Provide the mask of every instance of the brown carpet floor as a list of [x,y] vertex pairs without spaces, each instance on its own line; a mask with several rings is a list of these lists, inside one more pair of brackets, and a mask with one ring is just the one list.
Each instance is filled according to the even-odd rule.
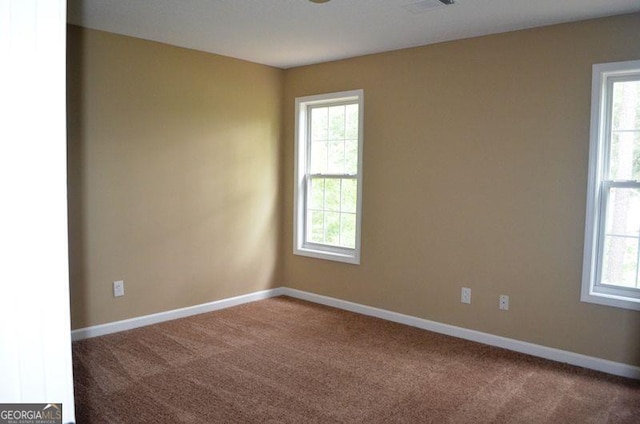
[[284,297],[280,297],[101,337],[74,342],[73,351],[77,423],[98,423],[515,423],[640,423],[640,382],[616,377],[507,351],[377,319]]

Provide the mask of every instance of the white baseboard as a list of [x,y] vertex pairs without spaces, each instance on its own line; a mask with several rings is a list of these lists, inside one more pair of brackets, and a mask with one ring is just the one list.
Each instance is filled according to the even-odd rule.
[[499,336],[437,322],[360,304],[294,289],[283,287],[281,294],[291,297],[337,308],[394,322],[411,326],[430,331],[485,344],[555,361],[629,378],[640,379],[640,367],[593,357]]
[[472,330],[360,304],[285,287],[280,287],[198,305],[90,327],[75,330],[70,333],[73,341],[99,336],[199,314],[218,310],[242,304],[283,295],[345,310],[439,333],[530,355],[629,378],[640,379],[640,367],[589,356]]
[[178,309],[163,312],[94,326],[79,329],[71,331],[71,340],[75,341],[104,335],[132,329],[153,324],[218,310],[242,304],[279,296],[283,294],[282,288],[275,288],[251,293],[234,297]]

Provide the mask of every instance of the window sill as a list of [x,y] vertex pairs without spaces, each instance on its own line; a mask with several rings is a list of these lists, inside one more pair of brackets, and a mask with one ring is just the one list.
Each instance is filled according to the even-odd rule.
[[581,302],[598,304],[600,305],[609,306],[626,309],[640,311],[640,299],[612,294],[608,294],[593,291],[581,294]]
[[359,252],[355,251],[351,254],[348,254],[306,247],[302,247],[298,248],[294,248],[293,254],[303,256],[333,261],[357,265],[361,264],[360,263]]

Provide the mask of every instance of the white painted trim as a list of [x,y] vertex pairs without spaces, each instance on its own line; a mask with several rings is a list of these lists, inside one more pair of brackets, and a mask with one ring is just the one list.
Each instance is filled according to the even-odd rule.
[[[363,165],[364,117],[364,90],[359,88],[354,90],[301,97],[295,99],[294,189],[293,228],[293,254],[298,255],[358,265],[360,264],[361,244],[363,181]],[[315,105],[330,105],[347,101],[356,102],[359,108],[358,129],[358,158],[355,245],[354,249],[335,247],[319,244],[305,242],[306,208],[306,180],[308,172],[310,148],[308,114],[309,107]]]
[[582,367],[615,375],[636,379],[640,379],[640,367],[593,357],[513,339],[428,320],[399,313],[334,298],[289,288],[283,286],[281,294],[291,297],[337,308],[402,324],[411,326],[430,331],[497,347],[538,357]]
[[[583,268],[580,301],[640,311],[640,297],[635,289],[607,287],[598,285],[603,245],[605,220],[608,191],[604,182],[609,166],[609,153],[612,101],[612,84],[620,78],[631,78],[637,80],[640,70],[640,60],[621,62],[597,64],[592,65],[591,114],[587,198],[585,220],[585,237],[583,259]],[[615,186],[623,185],[637,188],[637,182],[616,182]]]
[[275,288],[251,293],[198,305],[157,313],[114,322],[73,330],[70,337],[74,341],[100,336],[154,324],[227,308],[238,305],[283,295],[283,288]]
[[279,287],[184,308],[144,316],[75,330],[70,333],[73,341],[109,334],[222,309],[282,295],[382,319],[430,331],[497,347],[555,361],[629,378],[640,379],[640,367],[584,355],[464,328],[441,323],[369,306],[286,287]]

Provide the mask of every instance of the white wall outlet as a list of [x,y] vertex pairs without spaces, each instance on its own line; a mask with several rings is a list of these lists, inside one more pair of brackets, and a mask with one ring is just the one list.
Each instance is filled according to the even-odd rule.
[[124,296],[124,283],[123,279],[118,281],[114,281],[113,284],[113,296],[116,297]]
[[467,304],[471,304],[471,289],[469,288],[463,287],[461,291],[461,302]]
[[508,310],[509,308],[509,296],[507,295],[500,295],[499,300],[499,309],[502,310]]

